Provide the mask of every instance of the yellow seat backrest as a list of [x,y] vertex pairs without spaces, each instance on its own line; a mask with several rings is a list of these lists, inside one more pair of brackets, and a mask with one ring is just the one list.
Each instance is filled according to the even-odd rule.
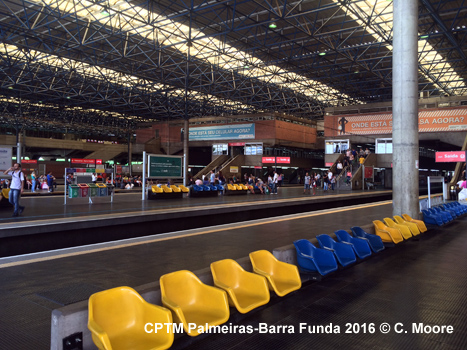
[[6,188],[5,188],[3,189],[2,190],[2,197],[7,198],[5,199],[9,199],[9,193],[10,189]]
[[152,187],[151,185],[151,191],[154,193],[163,193],[163,192],[162,188],[158,187],[157,185],[153,185]]
[[167,193],[171,193],[174,191],[166,185],[162,185],[161,187],[164,192]]
[[135,290],[129,287],[119,287],[93,294],[89,299],[88,306],[88,328],[90,329],[94,343],[99,349],[128,348],[167,349],[172,345],[174,337],[172,329],[154,334],[143,332],[145,324],[149,322],[153,324],[157,323],[172,322],[172,314],[168,309],[155,305],[147,303]]
[[235,185],[228,184],[227,186],[228,190],[237,190],[237,187],[236,189]]
[[187,187],[183,185],[179,185],[179,189],[180,188],[182,192],[187,193],[189,192],[189,188],[187,188]]
[[265,250],[259,250],[261,251],[256,251],[249,254],[254,272],[262,275],[266,277],[271,287],[279,296],[283,296],[297,289],[301,288],[301,281],[297,266],[280,261],[275,258],[273,254]]
[[174,191],[172,192],[177,192],[177,193],[181,192],[181,189],[175,185],[171,185],[170,188]]
[[268,303],[270,299],[268,285],[265,277],[246,271],[235,261],[231,259],[226,259],[211,263],[211,270],[214,282],[216,286],[227,291],[229,298],[229,303],[237,308],[239,312],[244,313],[248,312],[255,308]]
[[196,336],[200,334],[200,327],[190,328],[190,323],[204,327],[207,323],[209,326],[218,325],[224,323],[228,320],[230,314],[227,294],[222,290],[202,283],[197,276],[190,271],[182,270],[163,275],[160,279],[160,285],[162,301],[163,305],[172,310],[175,322],[183,323],[185,331],[191,336]]

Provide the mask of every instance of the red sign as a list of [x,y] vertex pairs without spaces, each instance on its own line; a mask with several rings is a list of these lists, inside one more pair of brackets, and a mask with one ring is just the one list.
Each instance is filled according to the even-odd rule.
[[37,160],[21,160],[21,163],[24,164],[37,164]]
[[290,164],[290,157],[277,157],[277,163],[280,164]]
[[254,169],[262,169],[262,167],[260,166],[254,166]]
[[116,173],[121,174],[122,172],[122,166],[121,165],[117,165],[116,168]]
[[327,167],[331,167],[334,163],[330,162],[326,162],[328,163],[325,163],[326,168]]
[[466,151],[455,151],[451,152],[436,152],[435,159],[436,157],[436,162],[465,162],[466,158]]
[[71,161],[71,163],[88,164],[96,164],[96,160],[94,159],[78,159],[72,158]]
[[96,164],[98,165],[102,165],[103,164],[102,159],[96,159]]
[[233,143],[228,143],[228,146],[245,146],[245,142],[235,142]]
[[365,166],[364,171],[364,177],[367,178],[373,178],[374,167],[373,169],[373,167]]
[[262,157],[262,163],[275,163],[275,157]]

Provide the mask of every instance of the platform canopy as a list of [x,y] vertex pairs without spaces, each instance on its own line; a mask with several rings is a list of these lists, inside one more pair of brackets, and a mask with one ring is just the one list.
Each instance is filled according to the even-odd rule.
[[[234,115],[254,113],[283,113],[308,120],[322,118],[326,107],[352,105],[363,103],[392,101],[392,43],[393,3],[387,0],[203,0],[181,1],[165,0],[145,1],[109,0],[0,0],[0,126],[4,127],[99,135],[123,135],[145,123],[205,116]],[[466,94],[467,56],[466,6],[463,0],[419,0],[419,91],[428,96],[453,96]]]

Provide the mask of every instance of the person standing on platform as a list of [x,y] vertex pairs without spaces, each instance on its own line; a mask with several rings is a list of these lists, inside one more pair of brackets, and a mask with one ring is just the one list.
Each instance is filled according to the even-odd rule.
[[31,192],[35,192],[36,186],[36,174],[34,169],[31,174],[31,184],[32,182]]
[[304,190],[303,194],[310,194],[310,191],[311,177],[310,177],[308,172],[306,172],[304,179]]
[[278,178],[279,176],[277,172],[275,171],[274,170],[273,183],[273,194],[277,195],[278,185]]
[[52,174],[52,172],[49,172],[47,176],[47,182],[48,188],[48,192],[52,193],[53,191],[54,182],[55,178]]
[[10,188],[9,198],[9,202],[14,206],[14,212],[12,216],[16,217],[24,211],[25,207],[19,204],[21,194],[23,193],[24,185],[24,180],[25,180],[23,172],[21,170],[21,164],[15,163],[12,167],[4,171],[4,173],[12,176]]
[[97,180],[97,177],[95,173],[93,173],[91,174],[92,178],[92,183],[96,184]]

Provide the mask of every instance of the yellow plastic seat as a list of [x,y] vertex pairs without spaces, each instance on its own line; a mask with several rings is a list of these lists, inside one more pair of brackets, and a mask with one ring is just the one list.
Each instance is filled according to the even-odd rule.
[[6,188],[3,188],[1,192],[1,196],[6,199],[9,199],[9,193],[10,189]]
[[230,306],[235,306],[238,311],[242,313],[246,313],[257,307],[267,304],[270,300],[270,296],[267,281],[265,277],[244,270],[236,261],[229,259],[214,262],[210,265],[215,285],[227,292]]
[[251,260],[254,272],[263,276],[267,279],[270,290],[274,290],[276,294],[282,297],[291,292],[301,288],[301,280],[297,266],[279,261],[269,251],[263,250],[256,251],[249,254],[250,260]]
[[390,218],[386,217],[385,219],[384,217],[384,221],[388,227],[398,229],[401,233],[404,239],[408,239],[412,237],[414,237],[413,236],[410,230],[407,226],[399,224],[398,224],[395,222]]
[[157,185],[153,185],[152,187],[151,185],[151,191],[154,193],[163,193],[163,192],[162,188],[158,187]]
[[425,224],[422,220],[417,220],[412,218],[407,214],[402,214],[402,216],[406,221],[414,223],[418,226],[418,228],[422,233],[427,231],[427,228]]
[[399,224],[407,226],[410,230],[413,236],[421,235],[420,234],[420,230],[419,230],[417,225],[414,223],[406,221],[401,217],[396,215],[394,218],[397,224]]
[[235,185],[227,184],[227,187],[230,192],[230,190],[233,191],[237,190],[237,187]]
[[[172,323],[172,315],[170,311],[162,307],[148,303],[133,289],[129,287],[119,287],[93,294],[89,299],[88,306],[89,314],[88,327],[92,334],[92,338],[95,345],[102,350],[116,350],[123,349],[127,350],[132,349],[138,350],[161,349],[168,349],[172,345],[174,338],[172,327],[167,327],[154,333],[154,323]],[[152,327],[146,327],[147,323],[152,324]],[[146,332],[145,327],[152,332]]]
[[247,185],[242,184],[240,185],[243,190],[247,190],[248,192],[248,188],[249,189]]
[[373,221],[375,228],[375,232],[380,238],[381,236],[382,241],[388,243],[393,243],[397,244],[403,241],[404,240],[402,235],[400,231],[397,229],[386,226],[384,223],[379,220],[375,220]]
[[174,193],[180,193],[181,191],[181,189],[175,185],[171,185],[170,187]]
[[163,305],[172,310],[175,323],[182,323],[186,333],[191,336],[196,336],[206,331],[205,326],[216,326],[224,323],[229,319],[230,313],[227,295],[225,291],[215,287],[207,285],[201,282],[196,275],[186,269],[163,275],[160,279],[161,296]]
[[243,190],[242,185],[236,184],[232,185],[237,189],[235,190],[242,190],[242,188]]
[[180,185],[178,186],[183,193],[187,193],[189,192],[189,188],[187,188],[187,187],[183,185]]
[[162,185],[161,187],[164,193],[171,193],[174,191],[171,188],[166,185]]

